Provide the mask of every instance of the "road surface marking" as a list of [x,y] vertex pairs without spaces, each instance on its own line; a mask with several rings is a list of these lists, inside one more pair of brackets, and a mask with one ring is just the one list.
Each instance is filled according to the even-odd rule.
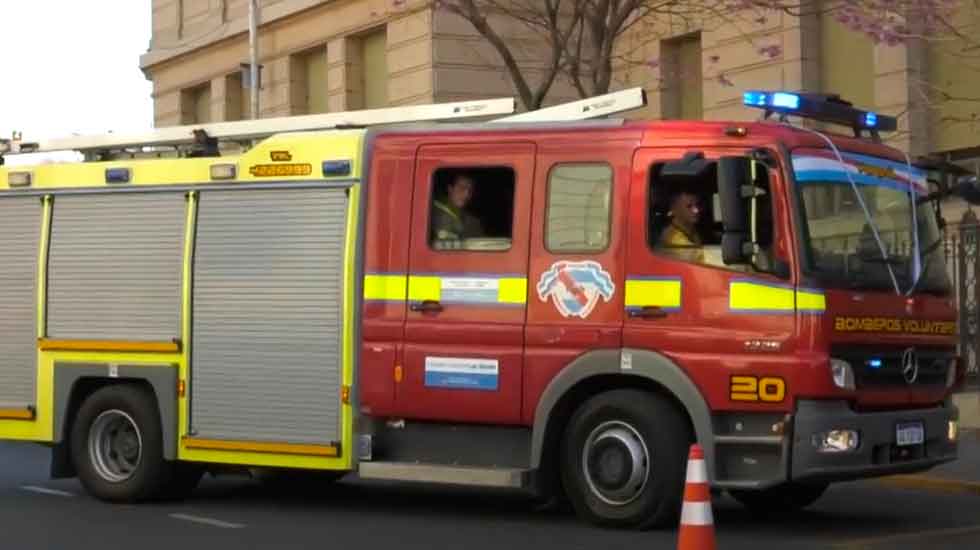
[[913,541],[919,539],[929,539],[941,537],[946,537],[976,533],[980,533],[980,525],[963,527],[932,530],[915,532],[853,540],[835,545],[836,548],[849,549],[869,548],[871,547],[888,545],[888,547],[892,547],[895,543]]
[[21,486],[20,489],[27,491],[41,494],[61,496],[67,497],[71,497],[75,496],[74,494],[66,491],[64,491],[36,486]]
[[242,528],[246,525],[234,523],[203,517],[185,514],[176,514],[170,514],[169,517],[176,519],[214,526],[217,527],[233,529]]

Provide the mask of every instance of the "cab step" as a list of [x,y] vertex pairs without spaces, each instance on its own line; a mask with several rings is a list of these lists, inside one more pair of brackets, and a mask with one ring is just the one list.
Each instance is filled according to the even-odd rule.
[[359,463],[358,476],[363,479],[416,482],[484,487],[513,488],[525,488],[530,477],[530,470],[507,468],[496,468],[453,466],[437,464],[398,462],[385,462],[363,462]]

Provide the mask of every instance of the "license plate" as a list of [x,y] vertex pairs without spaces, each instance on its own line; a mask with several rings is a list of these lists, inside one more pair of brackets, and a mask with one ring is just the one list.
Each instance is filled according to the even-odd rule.
[[896,440],[898,446],[905,446],[918,445],[924,443],[924,429],[922,421],[921,422],[905,423],[897,425]]

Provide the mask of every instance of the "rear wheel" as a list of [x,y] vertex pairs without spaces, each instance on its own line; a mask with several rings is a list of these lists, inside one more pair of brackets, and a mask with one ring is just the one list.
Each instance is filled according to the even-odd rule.
[[161,422],[154,395],[147,389],[134,385],[114,385],[99,389],[84,401],[73,424],[70,441],[72,458],[82,484],[89,493],[103,500],[121,502],[132,502],[150,499],[162,495],[167,485],[174,480],[175,465],[164,460]]
[[598,525],[643,529],[670,525],[677,521],[683,492],[688,446],[692,438],[686,419],[667,398],[639,390],[623,389],[602,393],[590,399],[575,412],[566,428],[561,448],[562,480],[568,497],[579,516]]
[[829,483],[810,484],[788,483],[760,491],[742,490],[733,490],[729,492],[732,497],[755,514],[768,515],[791,513],[802,509],[816,502],[824,493],[829,486]]

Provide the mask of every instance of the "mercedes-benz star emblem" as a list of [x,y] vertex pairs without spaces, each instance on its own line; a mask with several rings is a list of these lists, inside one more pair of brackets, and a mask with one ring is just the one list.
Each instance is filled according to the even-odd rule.
[[911,385],[916,382],[919,372],[919,366],[917,357],[914,348],[909,348],[904,351],[902,358],[902,375],[906,382]]

